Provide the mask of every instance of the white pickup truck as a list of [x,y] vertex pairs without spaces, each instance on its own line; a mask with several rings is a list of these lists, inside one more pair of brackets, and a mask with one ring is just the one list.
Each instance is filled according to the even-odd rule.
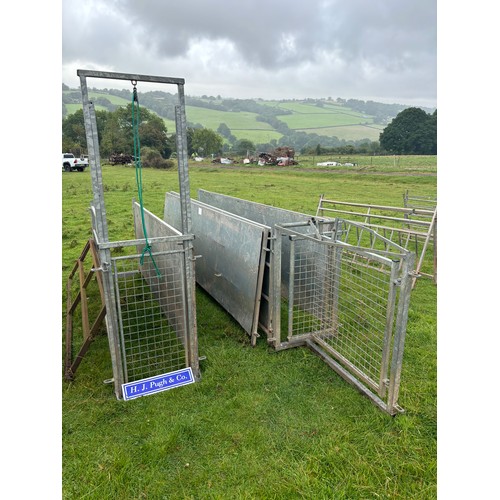
[[69,172],[76,170],[82,172],[88,167],[88,158],[83,157],[81,158],[77,158],[71,153],[62,153],[62,170]]

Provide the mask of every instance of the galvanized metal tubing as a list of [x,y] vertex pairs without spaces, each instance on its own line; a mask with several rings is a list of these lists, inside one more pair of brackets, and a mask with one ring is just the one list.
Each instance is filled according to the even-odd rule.
[[[359,223],[371,228],[407,249],[415,252],[418,259],[416,270],[416,274],[432,278],[437,284],[437,199],[430,197],[416,196],[410,197],[407,190],[403,196],[405,207],[399,207],[333,200],[321,195],[318,205],[316,214],[324,216],[340,216]],[[424,260],[430,246],[432,246],[432,273],[422,271]],[[416,278],[414,277],[412,282],[414,287]]]

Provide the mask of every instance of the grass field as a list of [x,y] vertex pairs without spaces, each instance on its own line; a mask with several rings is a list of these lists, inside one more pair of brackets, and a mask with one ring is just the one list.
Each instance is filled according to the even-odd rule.
[[384,127],[379,125],[369,124],[371,125],[362,125],[352,124],[354,125],[339,126],[341,125],[318,128],[298,129],[296,131],[303,131],[307,133],[312,133],[332,137],[337,137],[338,139],[351,140],[360,140],[367,139],[371,141],[378,141],[381,133]]
[[[315,499],[432,499],[437,497],[436,435],[437,431],[436,389],[436,286],[421,278],[412,294],[399,402],[407,412],[392,419],[378,409],[305,348],[293,349],[278,353],[269,350],[262,337],[252,349],[245,333],[207,294],[197,289],[197,313],[199,353],[207,359],[201,362],[202,380],[198,383],[127,402],[116,401],[111,386],[102,383],[112,375],[108,343],[104,334],[96,338],[72,382],[62,382],[63,498],[68,499],[237,499],[241,498],[270,499],[308,498]],[[343,200],[400,205],[406,188],[414,195],[436,195],[436,176],[414,174],[421,168],[435,170],[428,158],[401,161],[397,176],[388,157],[371,162],[372,172],[343,174],[338,171],[317,172],[311,168],[278,170],[218,168],[212,164],[190,167],[191,194],[195,199],[198,187],[314,215],[320,193]],[[89,203],[92,197],[90,173],[63,173],[62,289],[70,270],[90,235]],[[134,168],[103,166],[103,183],[111,239],[132,238],[131,199],[137,197]],[[161,217],[165,191],[178,190],[177,172],[145,169],[143,175],[144,205]],[[66,297],[62,292],[63,318]]]

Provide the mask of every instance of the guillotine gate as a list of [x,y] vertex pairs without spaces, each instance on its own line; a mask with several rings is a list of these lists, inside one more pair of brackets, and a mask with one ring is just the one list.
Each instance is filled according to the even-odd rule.
[[[191,210],[189,185],[184,86],[184,79],[167,77],[85,70],[78,70],[82,95],[84,120],[88,149],[93,195],[91,210],[93,238],[97,247],[106,313],[106,323],[113,373],[114,391],[118,399],[130,399],[142,395],[143,381],[148,381],[150,392],[163,389],[176,378],[176,385],[193,382],[200,378],[196,319],[194,265],[191,226]],[[112,240],[109,235],[105,204],[96,116],[93,102],[88,98],[87,78],[98,78],[130,81],[134,86],[139,82],[177,85],[178,103],[175,107],[176,138],[180,195],[181,217],[181,229],[174,229],[137,204],[133,204],[135,235],[133,240]],[[147,231],[161,235],[148,238]],[[161,377],[165,374],[176,374],[172,377]],[[156,232],[153,226],[161,228]]]

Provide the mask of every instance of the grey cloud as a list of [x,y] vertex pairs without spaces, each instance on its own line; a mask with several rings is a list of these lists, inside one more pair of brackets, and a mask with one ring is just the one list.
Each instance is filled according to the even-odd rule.
[[[185,60],[193,43],[223,41],[232,45],[231,60],[205,62],[209,66],[234,68],[244,67],[248,70],[286,69],[297,72],[303,67],[317,69],[316,74],[327,75],[335,81],[343,80],[346,97],[350,88],[366,86],[366,96],[375,88],[390,92],[384,85],[394,84],[392,94],[398,96],[411,90],[435,99],[436,51],[436,0],[385,0],[381,2],[370,0],[317,0],[301,1],[279,0],[211,0],[179,0],[174,3],[161,0],[63,0],[63,61],[80,60],[121,68],[143,66],[148,61],[156,61],[157,67],[172,67],[172,62]],[[428,83],[433,88],[425,89],[414,86],[411,80]],[[325,82],[316,82],[319,90]],[[350,87],[345,80],[351,80]]]

